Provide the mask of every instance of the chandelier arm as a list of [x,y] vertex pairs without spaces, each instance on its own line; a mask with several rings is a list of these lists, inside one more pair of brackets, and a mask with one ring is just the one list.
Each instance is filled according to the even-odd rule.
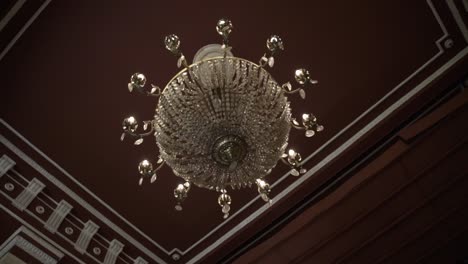
[[160,164],[159,166],[154,169],[155,172],[159,170],[163,167],[164,164],[165,166],[165,161],[163,160]]
[[[180,61],[180,63],[184,68],[188,68],[189,66],[185,57],[182,53],[180,53],[180,57],[179,57],[178,61]],[[180,67],[178,64],[179,68],[180,68]],[[179,64],[179,62],[177,63]]]
[[263,68],[268,64],[268,57],[266,56],[266,52],[260,59],[259,61],[259,65],[262,69]]
[[289,91],[285,89],[283,89],[286,95],[287,94],[293,94],[299,92],[302,88],[303,90],[302,86],[301,88],[298,88],[291,91]]
[[161,94],[161,89],[160,87],[153,84],[151,84],[151,90],[149,91],[145,89],[146,79],[145,75],[137,72],[131,76],[130,81],[128,84],[128,88],[129,92],[137,91],[139,93],[144,95],[151,96],[159,97]]
[[154,120],[150,120],[148,124],[150,124],[150,130],[148,132],[142,133],[137,133],[142,137],[144,137],[149,136],[153,134],[154,134],[155,130],[154,125]]
[[148,96],[155,97],[159,97],[160,95],[160,93],[156,94],[154,94],[150,92],[147,92],[146,90],[145,95]]
[[138,136],[142,137],[146,137],[152,135],[154,133],[154,129],[153,127],[150,131],[143,133],[137,133]]
[[291,168],[291,175],[296,176],[296,177],[303,174],[307,172],[308,171],[304,168],[303,167],[303,161],[297,161],[297,164],[293,164],[286,160],[285,158],[281,157],[281,161],[286,165]]
[[161,90],[158,86],[151,84],[152,88],[151,91],[149,91],[141,89],[137,89],[137,90],[139,93],[147,96],[158,97],[161,95]]
[[307,129],[303,126],[298,126],[296,125],[292,122],[290,123],[292,127],[298,130],[305,130]]
[[281,157],[280,159],[283,163],[289,167],[293,167],[292,166],[285,158]]
[[144,91],[139,89],[135,89],[137,92],[143,95],[155,97],[158,97],[162,94],[159,92],[157,93],[153,93],[149,91]]
[[141,138],[149,136],[153,134],[155,130],[152,124],[151,127],[150,131],[143,133],[137,133],[129,131],[125,131],[123,132],[133,137],[136,137]]
[[[300,88],[292,89],[292,87],[291,82],[287,82],[283,84],[282,83],[281,87],[283,90],[285,94],[292,94],[297,93],[302,91],[300,90],[304,90],[304,86],[302,84]],[[303,96],[301,93],[301,97]],[[304,97],[303,98],[304,100]]]

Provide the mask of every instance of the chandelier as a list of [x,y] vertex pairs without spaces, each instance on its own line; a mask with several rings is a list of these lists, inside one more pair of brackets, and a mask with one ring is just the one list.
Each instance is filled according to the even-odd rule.
[[201,48],[194,57],[193,63],[189,65],[180,48],[181,44],[179,37],[173,34],[165,37],[165,46],[177,59],[177,66],[183,69],[173,77],[163,89],[153,84],[146,89],[146,77],[141,73],[136,73],[131,76],[128,88],[130,92],[136,92],[158,98],[154,119],[141,122],[142,129],[138,130],[139,124],[133,115],[124,119],[121,140],[127,137],[132,139],[135,145],[141,145],[146,136],[154,135],[159,151],[159,155],[155,165],[147,160],[141,161],[138,166],[140,186],[146,178],[152,184],[156,179],[158,170],[165,165],[169,166],[175,175],[184,180],[173,190],[176,201],[175,209],[180,211],[192,185],[220,192],[218,199],[224,218],[228,218],[232,200],[227,191],[228,187],[236,189],[257,185],[259,196],[266,202],[271,202],[269,195],[271,189],[265,178],[280,160],[291,168],[291,175],[298,176],[307,172],[302,166],[301,154],[292,149],[287,149],[290,127],[304,131],[306,137],[311,137],[324,129],[312,113],[304,113],[300,121],[292,117],[287,95],[297,94],[305,100],[307,86],[318,83],[311,78],[308,69],[299,69],[295,71],[295,78],[299,87],[294,89],[290,82],[279,85],[266,69],[274,66],[274,55],[283,50],[284,45],[280,37],[275,35],[268,38],[266,43],[267,51],[256,64],[245,59],[233,56],[229,42],[229,36],[233,28],[232,22],[227,19],[222,19],[217,22],[216,30],[222,37],[222,44],[211,44]]

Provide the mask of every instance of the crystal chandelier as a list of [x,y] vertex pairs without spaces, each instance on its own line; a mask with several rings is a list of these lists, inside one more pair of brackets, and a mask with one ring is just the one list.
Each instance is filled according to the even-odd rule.
[[285,48],[280,37],[275,35],[268,38],[266,44],[268,51],[261,58],[258,65],[245,59],[233,56],[229,42],[229,36],[234,26],[229,19],[222,19],[217,22],[216,30],[222,37],[222,44],[211,44],[200,49],[194,57],[193,63],[189,65],[181,50],[179,37],[173,34],[165,37],[165,46],[177,59],[177,66],[183,69],[168,82],[164,89],[152,84],[150,88],[145,88],[146,78],[141,72],[133,74],[128,85],[128,90],[159,98],[153,120],[142,121],[142,132],[137,131],[139,126],[137,120],[131,116],[124,119],[121,141],[126,137],[134,140],[134,145],[140,145],[146,136],[154,135],[159,149],[159,157],[155,165],[145,159],[138,164],[140,186],[146,178],[152,183],[156,180],[158,170],[165,165],[169,166],[175,175],[185,180],[174,189],[176,203],[175,210],[183,210],[181,205],[192,185],[220,192],[218,201],[225,219],[229,216],[231,200],[226,187],[237,188],[250,187],[255,184],[262,199],[271,203],[269,196],[270,186],[264,179],[272,170],[280,160],[291,168],[291,175],[298,176],[306,172],[301,163],[301,155],[292,149],[286,151],[290,127],[304,131],[306,137],[311,137],[324,129],[315,116],[309,113],[303,114],[301,122],[291,117],[290,104],[286,96],[297,93],[305,100],[305,88],[318,82],[311,78],[307,69],[299,69],[295,71],[295,79],[299,85],[294,90],[290,82],[279,85],[266,69],[274,66],[274,55]]

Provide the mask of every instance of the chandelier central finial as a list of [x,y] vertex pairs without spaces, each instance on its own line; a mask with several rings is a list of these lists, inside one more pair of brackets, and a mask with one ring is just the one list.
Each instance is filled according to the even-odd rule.
[[318,125],[316,117],[311,114],[303,114],[301,124],[292,117],[287,95],[297,93],[305,100],[305,86],[318,83],[311,79],[308,71],[304,69],[297,69],[294,76],[300,87],[294,90],[289,82],[279,85],[265,68],[274,66],[274,55],[285,48],[280,36],[272,35],[267,41],[267,51],[257,64],[232,55],[228,37],[233,28],[232,22],[227,19],[221,19],[218,23],[216,29],[223,39],[222,45],[213,44],[203,47],[195,56],[193,64],[189,65],[181,50],[181,43],[179,37],[173,34],[165,38],[165,48],[178,58],[177,65],[184,68],[170,80],[164,89],[152,84],[149,90],[145,89],[146,77],[140,73],[133,74],[127,88],[159,99],[153,120],[143,121],[143,133],[137,133],[138,123],[134,117],[124,119],[122,139],[126,136],[134,137],[136,146],[141,144],[145,136],[154,134],[159,150],[158,166],[154,166],[147,160],[142,161],[138,167],[141,175],[140,184],[147,176],[153,183],[156,179],[156,172],[166,163],[176,175],[186,181],[175,188],[174,193],[177,203],[176,210],[182,210],[181,203],[187,196],[192,184],[202,188],[213,189],[221,193],[217,200],[226,218],[229,214],[231,199],[226,188],[240,188],[256,184],[261,198],[266,201],[271,201],[269,197],[270,187],[264,179],[276,165],[279,160],[291,167],[291,174],[296,176],[305,173],[300,154],[292,150],[286,151],[290,127],[306,131],[305,135],[309,137],[322,130],[324,126]]
[[237,167],[243,160],[246,155],[248,148],[244,140],[237,136],[233,135],[226,135],[228,136],[223,136],[217,139],[213,146],[212,152],[212,156],[215,161],[220,164],[228,167],[231,171],[237,168]]

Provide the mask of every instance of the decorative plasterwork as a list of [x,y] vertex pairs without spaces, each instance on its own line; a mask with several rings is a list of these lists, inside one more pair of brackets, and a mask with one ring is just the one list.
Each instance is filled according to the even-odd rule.
[[68,203],[64,200],[61,200],[54,211],[53,212],[48,219],[45,225],[45,228],[49,230],[50,232],[55,233],[62,222],[65,218],[68,213],[70,212],[73,207]]
[[10,158],[6,155],[2,155],[4,156],[0,157],[0,177],[1,177],[15,165],[15,162]]
[[28,186],[19,194],[13,202],[13,205],[19,209],[19,210],[23,211],[32,201],[42,190],[45,186],[42,182],[35,178],[34,179],[30,181]]
[[76,242],[75,243],[75,249],[81,253],[83,254],[86,251],[89,244],[93,236],[95,235],[99,228],[99,226],[90,220],[85,224],[85,225],[80,234]]
[[137,257],[139,258],[136,258],[134,264],[148,264],[148,262],[142,258],[141,257]]
[[106,264],[114,264],[117,258],[118,254],[122,251],[124,244],[123,244],[117,240],[115,240],[115,239],[111,241],[106,255],[103,263]]
[[[73,258],[76,262],[82,264],[86,264],[78,258],[73,252],[71,252],[64,248],[59,244],[48,237],[27,222],[22,218],[2,204],[0,204],[0,207],[4,212],[12,217],[20,223],[24,225],[18,229],[11,237],[11,238],[20,232],[24,232],[27,236],[32,238],[37,241],[48,250],[54,254],[58,259],[62,258],[65,253],[69,257]],[[0,249],[0,256],[2,251]],[[5,244],[10,240],[6,240],[8,241],[3,244]],[[0,246],[1,249],[4,246]]]
[[[82,254],[86,255],[92,259],[97,263],[104,263],[95,257],[101,254],[101,248],[108,248],[112,249],[112,253],[110,253],[108,258],[111,263],[119,258],[122,263],[147,263],[143,258],[139,257],[135,259],[122,252],[123,244],[121,248],[119,242],[113,242],[112,247],[109,247],[110,241],[98,234],[99,226],[90,220],[86,224],[71,213],[72,206],[66,200],[56,201],[46,193],[42,193],[41,199],[36,195],[27,203],[32,203],[36,197],[39,204],[31,208],[24,207],[22,212],[31,216],[35,219],[48,230],[68,242],[73,246]],[[7,179],[4,188],[0,189],[0,194],[3,194],[7,199],[11,201],[11,204],[15,203],[22,193],[31,193],[30,189],[36,189],[37,185],[42,186],[37,179],[29,180],[14,169],[9,169],[4,175]],[[83,224],[83,229],[67,220],[62,232],[57,231],[64,222],[68,216]],[[99,246],[93,248],[93,254],[87,251],[89,244],[93,239]],[[43,214],[47,211],[52,211],[46,222],[38,216]],[[13,147],[13,145],[2,136],[0,134],[0,141],[8,146]],[[81,231],[80,235],[76,241],[69,237],[76,231]],[[13,197],[11,191],[18,188],[23,191],[16,197]],[[1,207],[17,219],[23,222],[23,220],[2,206]],[[94,239],[99,235],[99,240]],[[55,208],[50,204],[56,204]],[[43,168],[39,170],[45,172]],[[77,260],[77,256],[72,256]],[[22,153],[19,157],[23,157]],[[99,254],[95,253],[99,250]],[[46,203],[44,199],[48,200]],[[46,187],[44,186],[41,191]]]
[[[0,247],[0,257],[1,257],[11,250],[13,247],[17,247],[21,249],[31,256],[38,260],[40,262],[46,264],[55,264],[65,255],[50,244],[40,238],[26,227],[22,226],[9,237]],[[52,256],[42,250],[38,247],[39,245],[45,248],[55,255]]]
[[54,264],[58,261],[54,259],[32,244],[20,236],[17,236],[14,240],[16,246],[17,246],[25,251],[30,255],[33,256],[42,263],[47,264]]

